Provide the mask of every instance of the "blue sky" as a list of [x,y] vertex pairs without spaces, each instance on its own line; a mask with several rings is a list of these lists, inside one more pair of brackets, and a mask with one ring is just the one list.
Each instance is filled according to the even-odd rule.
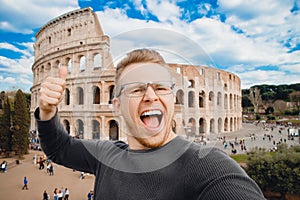
[[[25,0],[0,0],[0,91],[14,90],[19,88],[28,93],[32,84],[32,74],[31,67],[34,61],[33,52],[33,45],[35,41],[35,33],[44,25],[52,19],[73,10],[90,6],[97,14],[103,30],[105,34],[111,37],[112,47],[116,44],[125,44],[131,48],[150,42],[160,44],[161,49],[167,49],[166,60],[171,63],[184,62],[199,65],[203,64],[235,73],[241,78],[242,88],[245,89],[257,84],[283,84],[300,83],[300,0],[192,0],[188,1],[182,0],[134,0],[130,1],[120,0],[105,1],[101,0],[81,0],[77,1],[69,0]],[[172,56],[172,52],[183,55],[181,60]],[[147,28],[153,29],[158,35],[144,32]],[[112,51],[114,57],[118,57],[118,52]],[[208,58],[209,62],[203,62],[204,57]]]

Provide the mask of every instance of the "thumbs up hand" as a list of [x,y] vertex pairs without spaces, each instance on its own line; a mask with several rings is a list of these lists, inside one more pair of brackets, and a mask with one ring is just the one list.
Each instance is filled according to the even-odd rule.
[[59,78],[57,77],[47,77],[43,83],[42,82],[41,87],[39,93],[39,98],[40,118],[42,120],[48,120],[52,118],[55,114],[57,105],[60,103],[63,98],[64,91],[65,89],[67,72],[68,70],[66,66],[61,66],[60,69],[59,74]]

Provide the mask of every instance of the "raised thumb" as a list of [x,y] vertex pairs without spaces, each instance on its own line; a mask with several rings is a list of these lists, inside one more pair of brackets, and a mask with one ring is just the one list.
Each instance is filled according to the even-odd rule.
[[68,70],[66,66],[61,66],[59,70],[59,74],[60,78],[64,79],[65,81],[68,71]]

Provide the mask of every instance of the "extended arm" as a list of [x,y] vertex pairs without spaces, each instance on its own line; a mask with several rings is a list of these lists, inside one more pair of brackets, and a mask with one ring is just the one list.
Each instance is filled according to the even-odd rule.
[[[97,164],[99,164],[92,151],[97,151],[97,142],[78,140],[80,139],[75,139],[68,134],[61,123],[59,118],[57,114],[53,115],[55,116],[49,120],[39,120],[39,109],[35,110],[35,115],[38,126],[39,136],[41,144],[42,149],[49,159],[58,164],[77,170],[91,173],[95,173],[95,169],[97,168]],[[87,146],[89,147],[87,151]]]

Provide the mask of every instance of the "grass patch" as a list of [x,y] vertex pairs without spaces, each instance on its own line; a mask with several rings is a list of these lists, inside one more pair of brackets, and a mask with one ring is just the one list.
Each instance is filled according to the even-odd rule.
[[247,159],[247,155],[245,154],[234,154],[236,155],[231,155],[229,156],[237,162],[240,163],[245,163]]

